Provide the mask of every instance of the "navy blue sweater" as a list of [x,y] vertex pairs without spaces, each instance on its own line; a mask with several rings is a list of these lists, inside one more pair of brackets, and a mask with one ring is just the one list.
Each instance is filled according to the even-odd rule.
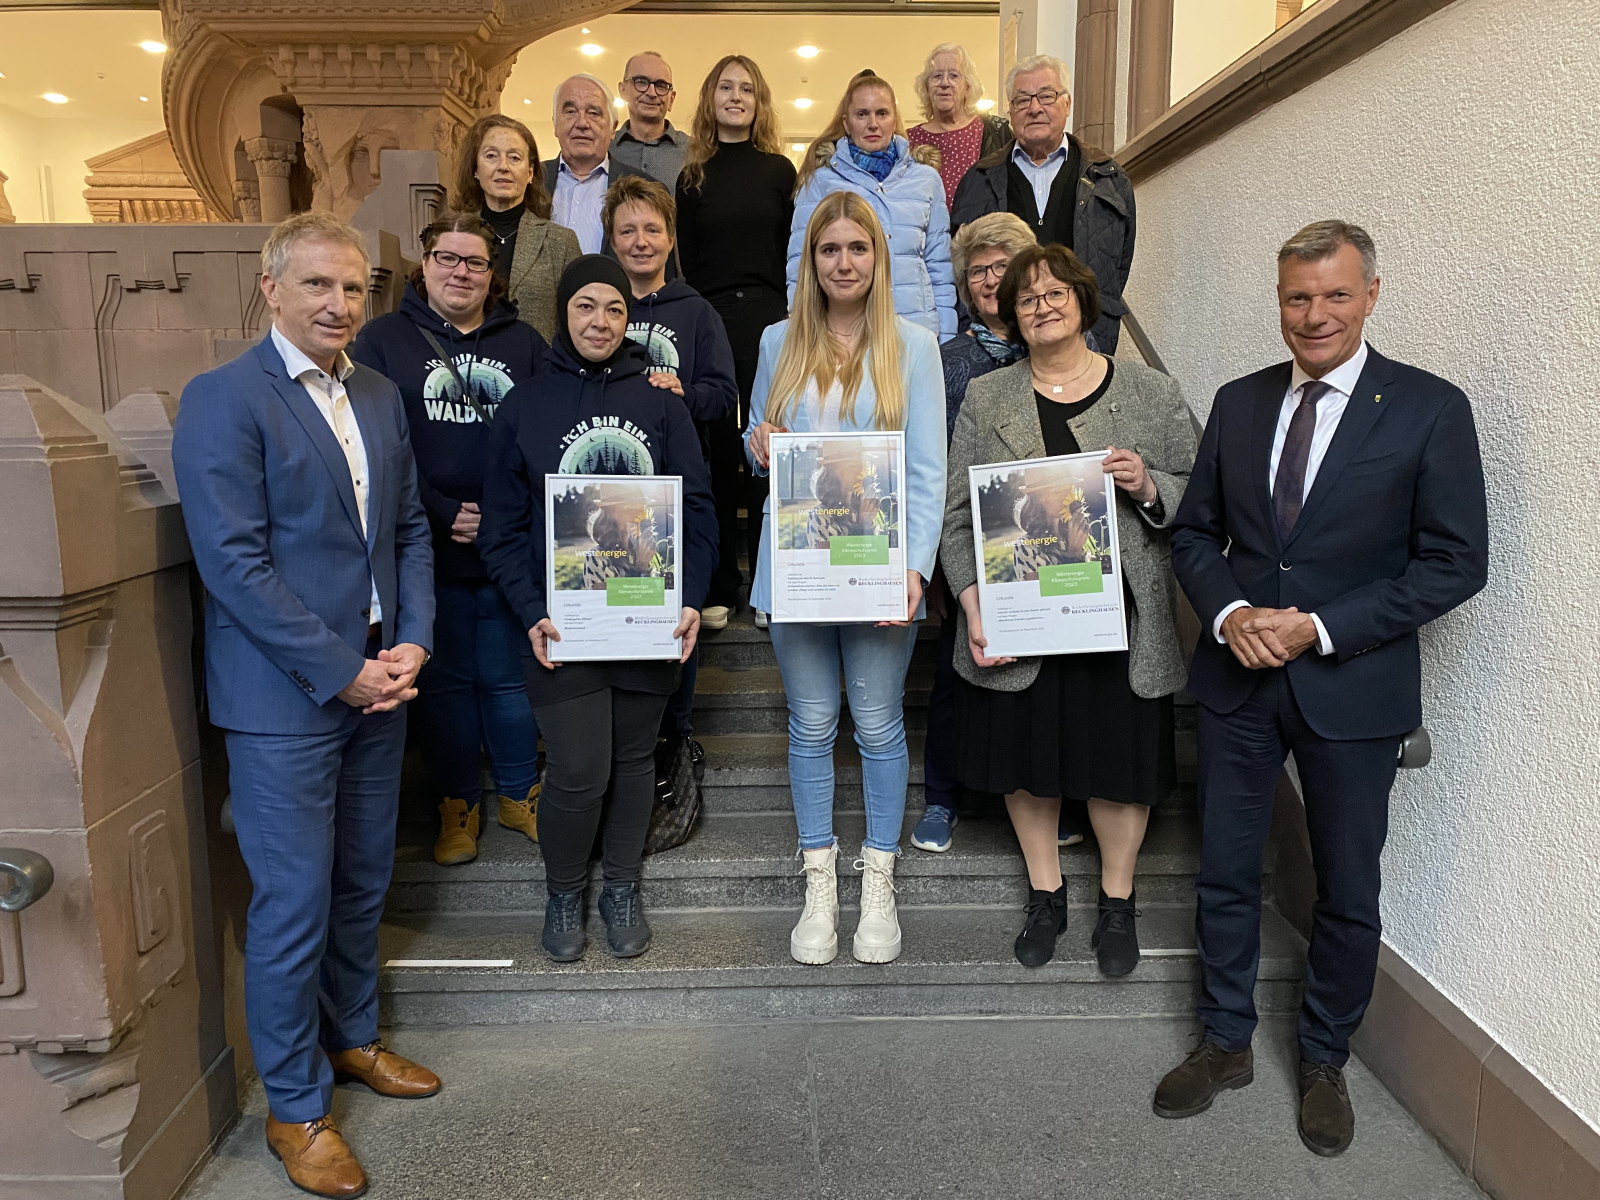
[[627,336],[645,347],[654,370],[676,374],[683,385],[683,400],[695,422],[708,423],[732,413],[738,396],[732,351],[721,316],[694,288],[680,279],[667,282],[660,290],[632,300]]
[[701,609],[718,556],[718,533],[709,475],[690,414],[677,394],[648,383],[650,365],[641,346],[626,340],[609,367],[597,370],[592,363],[577,361],[559,346],[550,353],[547,371],[513,388],[491,426],[478,547],[490,575],[529,630],[548,614],[545,586],[545,475],[551,474],[681,475],[684,531],[680,534],[683,606]]
[[418,328],[426,328],[455,361],[457,370],[490,418],[513,386],[543,371],[549,347],[535,329],[517,319],[515,308],[500,302],[471,333],[460,333],[431,308],[412,286],[408,285],[399,311],[376,318],[363,327],[349,350],[350,357],[386,375],[398,386],[405,404],[421,496],[433,533],[436,578],[463,579],[487,577],[476,545],[454,542],[449,533],[463,502],[481,503],[489,431],[460,393],[443,361],[431,349]]

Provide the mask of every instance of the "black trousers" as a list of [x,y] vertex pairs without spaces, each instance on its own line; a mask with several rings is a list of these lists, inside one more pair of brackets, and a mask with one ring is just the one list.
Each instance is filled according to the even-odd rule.
[[546,866],[548,892],[553,895],[583,890],[604,808],[603,873],[606,885],[637,882],[654,801],[654,752],[657,732],[669,695],[608,688],[534,709],[546,749],[546,770],[538,814],[540,841]]
[[[947,616],[940,623],[937,661],[933,683],[928,702],[924,756],[925,800],[927,804],[937,804],[954,812],[963,789],[957,774],[959,734],[955,695],[957,677],[952,656],[957,651],[955,606],[940,571],[934,585],[945,590]],[[960,648],[961,652],[968,652],[964,643]]]
[[1303,1059],[1342,1067],[1372,994],[1380,939],[1380,857],[1387,834],[1389,796],[1397,768],[1399,736],[1351,741],[1326,740],[1311,729],[1297,705],[1286,670],[1265,670],[1250,698],[1230,714],[1199,708],[1199,801],[1202,832],[1201,868],[1197,882],[1197,939],[1203,979],[1198,1015],[1208,1037],[1230,1051],[1249,1045],[1257,1020],[1253,997],[1260,955],[1261,860],[1271,827],[1276,780],[1288,752],[1293,752],[1303,791],[1317,887],[1304,996],[1297,1029]]

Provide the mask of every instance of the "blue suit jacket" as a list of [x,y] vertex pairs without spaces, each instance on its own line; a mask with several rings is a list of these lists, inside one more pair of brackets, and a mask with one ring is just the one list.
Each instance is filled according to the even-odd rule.
[[1344,740],[1399,736],[1422,724],[1418,628],[1465,601],[1484,586],[1487,576],[1488,537],[1484,480],[1472,413],[1466,395],[1445,380],[1371,351],[1289,539],[1279,537],[1267,481],[1272,441],[1293,368],[1286,362],[1224,385],[1217,394],[1172,534],[1172,566],[1203,625],[1187,687],[1198,701],[1218,713],[1232,712],[1249,696],[1261,673],[1244,668],[1210,632],[1218,613],[1233,601],[1318,614],[1336,651],[1323,657],[1314,645],[1286,667],[1296,700],[1311,728],[1325,739]]
[[234,361],[194,378],[184,390],[175,427],[173,458],[188,535],[207,592],[205,646],[210,720],[219,727],[251,733],[294,734],[329,732],[350,710],[336,695],[363,669],[374,582],[382,608],[385,647],[407,642],[430,648],[434,612],[431,536],[423,507],[401,398],[393,382],[359,364],[345,383],[367,452],[370,474],[368,536],[364,539],[347,461],[329,425],[301,384],[290,377],[269,335]]

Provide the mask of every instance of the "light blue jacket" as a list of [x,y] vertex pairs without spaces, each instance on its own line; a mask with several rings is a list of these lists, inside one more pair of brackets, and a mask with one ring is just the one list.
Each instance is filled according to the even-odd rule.
[[[946,487],[947,445],[945,431],[943,376],[938,344],[933,334],[901,317],[897,322],[902,354],[901,365],[906,397],[906,503],[905,526],[908,568],[917,570],[925,582],[931,579],[942,527]],[[764,421],[768,393],[789,322],[785,320],[768,327],[762,335],[758,367],[751,393],[749,423],[744,434],[747,458],[749,433]],[[759,558],[752,586],[751,607],[763,612],[771,612],[769,497],[764,506]],[[876,394],[868,368],[858,390],[854,411],[839,427],[840,431],[871,430]],[[813,430],[810,410],[792,407],[787,428],[793,433]],[[763,476],[769,472],[750,459],[752,471]],[[919,606],[918,617],[925,616],[925,606]]]
[[850,155],[848,138],[839,138],[829,164],[819,167],[796,196],[787,261],[788,297],[792,308],[807,225],[818,203],[832,192],[852,191],[870,201],[888,242],[896,312],[944,340],[957,332],[956,292],[950,254],[949,219],[942,179],[932,167],[913,161],[906,138],[893,138],[901,156],[882,184],[855,165]]

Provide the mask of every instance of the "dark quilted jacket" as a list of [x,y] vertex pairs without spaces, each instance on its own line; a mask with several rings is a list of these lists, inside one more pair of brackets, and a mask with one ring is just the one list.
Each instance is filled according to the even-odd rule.
[[[1114,354],[1120,331],[1120,318],[1127,310],[1122,298],[1134,251],[1136,227],[1134,185],[1107,152],[1078,142],[1084,166],[1077,185],[1073,249],[1099,279],[1103,317],[1092,329],[1101,351]],[[957,188],[950,220],[952,237],[960,226],[989,213],[1007,210],[1007,167],[1015,140],[979,160],[964,176]]]

